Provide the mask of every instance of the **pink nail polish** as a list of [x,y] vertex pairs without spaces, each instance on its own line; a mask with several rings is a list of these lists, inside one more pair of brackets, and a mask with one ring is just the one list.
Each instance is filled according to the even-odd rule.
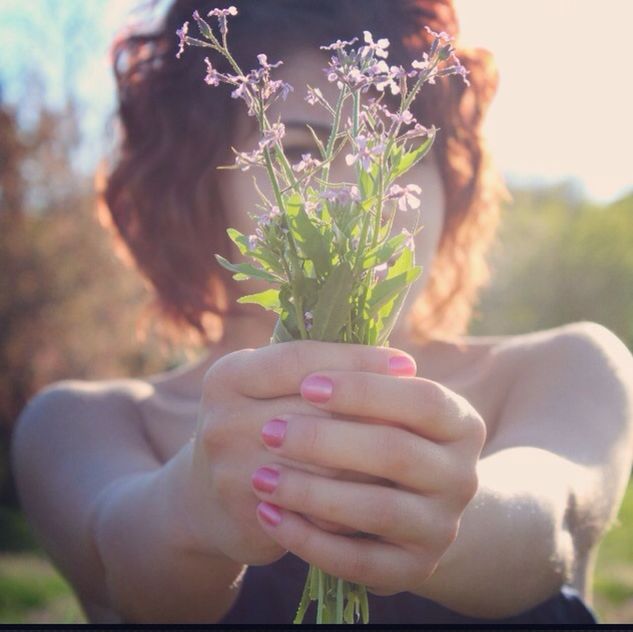
[[276,488],[278,484],[280,474],[278,470],[268,467],[260,467],[253,473],[251,478],[253,486],[258,490],[263,492],[272,493]]
[[416,376],[416,366],[410,359],[405,356],[394,356],[389,359],[389,372],[394,375],[403,376]]
[[333,381],[324,376],[313,375],[303,380],[300,388],[302,396],[306,399],[315,403],[323,403],[329,400],[332,394],[333,388]]
[[286,421],[279,419],[272,419],[263,426],[261,434],[265,444],[271,447],[278,447],[282,445],[285,436],[287,425]]
[[278,508],[274,505],[264,502],[260,502],[257,506],[257,511],[262,519],[267,523],[273,526],[277,526],[281,521],[281,514]]

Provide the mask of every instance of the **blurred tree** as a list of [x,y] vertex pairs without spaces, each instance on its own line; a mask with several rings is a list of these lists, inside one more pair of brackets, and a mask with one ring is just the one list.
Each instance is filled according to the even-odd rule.
[[540,189],[513,189],[514,202],[507,207],[497,240],[491,254],[492,283],[482,294],[477,317],[471,322],[470,335],[513,334],[552,327],[578,320],[591,320],[609,327],[633,350],[633,193],[605,207],[593,204],[579,198],[571,186],[564,184]]
[[76,173],[68,159],[72,145],[75,110],[71,107],[57,113],[42,109],[37,124],[25,130],[18,126],[15,108],[0,104],[0,499],[15,501],[15,491],[8,477],[7,448],[12,426],[29,398],[44,386],[64,378],[97,379],[142,375],[159,371],[174,363],[165,346],[151,334],[143,343],[137,336],[137,328],[148,294],[139,277],[126,268],[115,255],[108,236],[95,218],[95,198],[91,179]]

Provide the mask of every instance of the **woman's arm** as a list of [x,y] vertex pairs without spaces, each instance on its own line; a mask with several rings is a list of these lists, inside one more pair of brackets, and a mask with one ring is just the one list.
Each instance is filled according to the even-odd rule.
[[211,622],[219,619],[230,607],[237,593],[229,587],[243,567],[222,557],[190,553],[178,501],[187,461],[187,446],[162,467],[146,440],[130,395],[124,388],[110,388],[79,381],[65,381],[49,386],[31,400],[19,418],[12,442],[12,465],[22,505],[38,537],[58,568],[73,586],[88,613],[99,612],[111,623],[119,616],[130,622],[204,621]]
[[562,583],[572,581],[577,563],[586,558],[616,517],[631,470],[633,447],[633,357],[623,343],[610,331],[596,323],[582,322],[558,328],[554,336],[531,349],[532,361],[525,365],[507,399],[497,430],[486,446],[479,467],[479,490],[463,514],[459,533],[433,575],[415,592],[468,615],[494,618],[508,616],[531,607],[558,590]]

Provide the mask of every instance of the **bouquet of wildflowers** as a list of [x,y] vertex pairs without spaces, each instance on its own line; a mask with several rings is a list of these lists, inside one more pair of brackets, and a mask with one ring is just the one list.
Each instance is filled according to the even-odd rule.
[[[414,229],[391,234],[396,213],[420,207],[419,185],[394,183],[430,151],[437,129],[423,127],[408,109],[425,82],[434,83],[436,77],[459,74],[468,85],[467,72],[455,55],[450,36],[426,28],[433,37],[432,48],[408,68],[387,65],[389,40],[374,41],[371,32],[363,31],[363,43],[354,49],[357,38],[320,47],[332,53],[325,73],[340,90],[335,104],[327,101],[319,89],[308,86],[306,100],[310,105],[324,108],[332,117],[331,131],[325,145],[307,124],[319,155],[303,154],[300,162],[291,165],[283,151],[284,125],[267,117],[268,107],[278,98],[286,99],[293,86],[271,78],[271,71],[284,62],[269,63],[266,54],[257,55],[259,67],[244,74],[227,47],[228,17],[237,15],[236,7],[209,11],[218,21],[218,36],[197,11],[192,14],[203,39],[190,36],[188,21],[178,30],[180,58],[186,45],[213,49],[227,60],[235,74],[219,72],[207,56],[205,82],[213,87],[225,83],[233,87],[231,97],[245,101],[248,113],[258,121],[261,139],[253,152],[242,152],[233,148],[235,164],[219,168],[265,168],[275,196],[269,200],[254,183],[261,199],[254,234],[244,235],[230,227],[227,232],[242,254],[252,259],[252,263],[232,263],[216,253],[217,262],[234,273],[234,280],[257,278],[269,282],[272,288],[237,299],[241,303],[255,303],[278,314],[271,343],[302,339],[386,346],[409,289],[423,269],[414,263],[414,239],[418,229],[419,210]],[[294,623],[301,623],[310,600],[317,600],[317,623],[353,623],[361,614],[364,624],[369,621],[366,587],[333,577],[311,565]],[[344,150],[347,165],[355,167],[355,182],[329,182],[331,161]],[[382,102],[386,90],[400,97],[400,108],[393,113]],[[351,99],[352,116],[342,123],[343,105]],[[372,87],[378,96],[365,97]]]

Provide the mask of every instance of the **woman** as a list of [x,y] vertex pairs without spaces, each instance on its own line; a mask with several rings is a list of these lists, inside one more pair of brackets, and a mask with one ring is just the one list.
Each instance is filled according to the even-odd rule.
[[[124,143],[103,195],[112,221],[133,260],[155,289],[161,312],[180,327],[199,330],[208,348],[199,360],[156,376],[91,383],[67,381],[52,385],[33,398],[21,416],[13,447],[13,465],[25,512],[59,569],[70,580],[91,622],[157,622],[291,623],[310,563],[336,576],[369,586],[371,623],[463,623],[468,622],[591,623],[591,572],[597,545],[617,513],[632,461],[633,358],[620,339],[598,324],[583,322],[521,336],[464,337],[476,292],[487,278],[485,255],[497,224],[500,186],[480,137],[481,119],[497,86],[489,55],[482,51],[457,51],[471,82],[441,81],[424,89],[413,112],[419,120],[441,128],[432,153],[406,177],[423,185],[423,230],[416,238],[416,260],[424,267],[390,339],[391,348],[303,341],[269,345],[275,315],[235,304],[238,295],[264,288],[255,282],[235,284],[210,255],[219,251],[235,262],[240,257],[224,234],[228,225],[249,233],[249,213],[257,200],[248,172],[215,170],[230,161],[229,146],[248,149],[257,139],[252,122],[227,93],[201,82],[202,52],[192,48],[176,60],[175,32],[196,8],[204,15],[221,3],[176,0],[156,32],[124,37],[114,46]],[[317,46],[368,31],[390,40],[390,63],[410,64],[429,44],[424,26],[457,35],[456,17],[450,1],[362,2],[319,0],[236,3],[241,14],[231,22],[231,48],[243,69],[261,52],[285,61],[282,75],[296,90],[274,106],[287,127],[285,146],[296,160],[312,148],[304,124],[326,125],[327,118],[303,101],[305,83],[333,94],[321,70],[327,60]],[[343,161],[332,165],[333,180],[347,179]]]

